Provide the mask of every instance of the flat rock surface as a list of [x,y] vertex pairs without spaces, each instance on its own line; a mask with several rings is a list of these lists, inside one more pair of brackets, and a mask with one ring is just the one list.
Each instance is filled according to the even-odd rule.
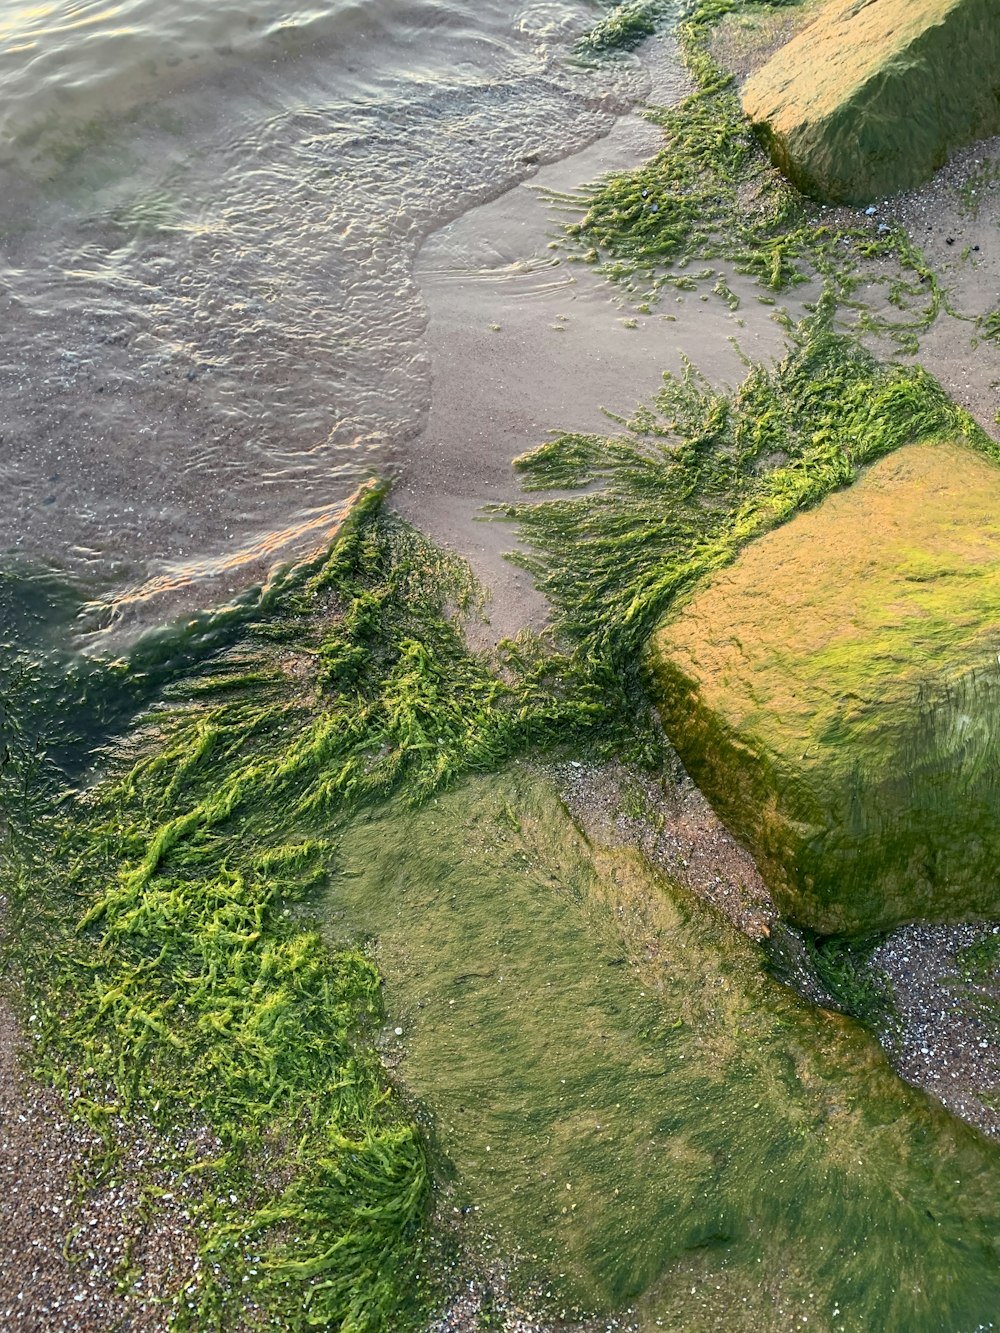
[[866,203],[927,180],[955,149],[1000,131],[1000,103],[997,98],[995,71],[1000,60],[1000,34],[992,0],[831,0],[803,30],[777,52],[745,85],[742,94],[745,110],[764,136],[775,162],[803,191],[833,202]]
[[904,921],[996,914],[1000,905],[996,875],[997,727],[1000,693],[1000,468],[962,445],[925,444],[906,447],[872,467],[857,484],[750,546],[733,566],[717,574],[655,638],[655,655],[666,727],[687,768],[732,830],[753,852],[780,909],[793,920],[825,934],[887,928]]
[[[362,930],[376,938],[387,1006],[380,1048],[396,1077],[426,1110],[437,1151],[456,1168],[457,1191],[444,1201],[461,1210],[486,1255],[518,1254],[539,1264],[540,1295],[554,1298],[567,1323],[574,1307],[625,1310],[621,1324],[698,1333],[788,1333],[793,1328],[919,1333],[987,1326],[1000,1296],[993,1240],[997,1231],[996,1147],[899,1082],[869,1034],[849,1019],[805,1003],[766,973],[763,953],[689,892],[672,884],[631,848],[605,848],[575,827],[557,790],[535,769],[516,767],[454,787],[417,810],[399,803],[353,825],[341,842],[342,870],[329,883],[325,915],[331,939]],[[559,784],[603,826],[628,824],[647,804],[644,789],[616,781],[602,795],[600,774],[569,765]]]

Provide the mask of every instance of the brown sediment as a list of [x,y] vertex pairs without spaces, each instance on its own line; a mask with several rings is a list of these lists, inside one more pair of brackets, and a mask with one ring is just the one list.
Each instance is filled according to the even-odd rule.
[[634,771],[618,763],[596,766],[572,762],[558,765],[553,772],[571,815],[590,837],[606,844],[636,846],[670,879],[710,903],[747,936],[758,941],[768,935],[778,913],[750,853],[730,834],[678,762],[673,773],[661,776]]

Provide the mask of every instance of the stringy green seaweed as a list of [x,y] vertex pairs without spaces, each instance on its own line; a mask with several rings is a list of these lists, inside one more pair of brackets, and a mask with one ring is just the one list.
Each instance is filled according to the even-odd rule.
[[[584,214],[564,229],[588,259],[647,303],[665,286],[692,291],[700,280],[721,277],[713,266],[687,273],[688,266],[722,261],[756,280],[767,290],[779,293],[819,275],[836,292],[840,305],[853,310],[860,329],[890,336],[907,352],[916,352],[918,334],[934,322],[944,305],[944,296],[934,272],[902,227],[883,228],[876,222],[830,220],[783,178],[764,153],[740,104],[732,76],[718,65],[710,51],[711,32],[723,17],[746,10],[795,7],[802,0],[766,0],[762,6],[739,0],[693,0],[678,30],[683,58],[695,81],[696,91],[676,106],[651,110],[647,116],[664,130],[664,146],[652,159],[635,169],[610,175],[589,191],[552,195],[553,201]],[[855,297],[861,264],[868,262],[867,280],[884,287],[888,310],[878,311]]]
[[165,705],[147,714],[129,755],[105,756],[107,774],[81,790],[59,789],[58,775],[22,726],[21,762],[31,780],[9,780],[5,794],[10,828],[5,871],[40,1074],[71,1094],[73,1109],[113,1140],[117,1121],[151,1123],[166,1142],[189,1141],[204,1126],[219,1144],[214,1161],[180,1149],[171,1169],[196,1173],[201,1182],[201,1274],[173,1311],[175,1328],[227,1328],[250,1310],[254,1322],[284,1328],[400,1329],[418,1321],[428,1174],[422,1138],[394,1094],[376,1053],[373,1034],[382,1017],[378,973],[356,948],[330,955],[306,915],[335,858],[337,830],[352,812],[401,788],[415,802],[462,771],[496,767],[510,754],[593,715],[592,705],[564,704],[525,675],[515,690],[468,652],[449,610],[474,598],[471,575],[400,521],[382,512],[379,489],[361,500],[326,559],[287,582],[261,619],[236,618],[224,653],[211,637],[209,657],[172,686]]
[[667,0],[626,0],[626,3],[614,5],[603,18],[576,42],[575,51],[580,55],[593,55],[630,49],[655,33],[667,10]]
[[527,490],[580,489],[585,494],[496,507],[493,511],[517,522],[526,550],[511,557],[530,572],[553,608],[556,630],[568,645],[575,666],[636,707],[647,695],[642,664],[649,636],[673,604],[703,576],[731,561],[745,544],[855,479],[860,468],[912,441],[961,440],[997,459],[1000,449],[921,367],[879,363],[856,339],[831,329],[832,297],[826,297],[817,313],[797,328],[788,356],[773,369],[755,364],[734,394],[716,390],[689,364],[678,377],[668,373],[652,404],[619,421],[620,435],[565,433],[514,460]]
[[803,945],[820,981],[842,1008],[877,1033],[899,1031],[899,1016],[895,1006],[891,984],[884,972],[872,965],[871,956],[886,939],[884,932],[853,939],[834,937],[819,938],[810,932],[803,932]]
[[994,309],[980,316],[976,321],[980,338],[1000,347],[1000,309]]

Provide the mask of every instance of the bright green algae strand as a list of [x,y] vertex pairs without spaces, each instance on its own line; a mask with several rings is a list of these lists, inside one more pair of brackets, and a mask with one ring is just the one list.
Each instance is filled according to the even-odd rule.
[[762,952],[693,896],[668,883],[636,852],[592,846],[572,822],[548,779],[527,767],[462,784],[415,811],[397,803],[354,824],[344,838],[326,900],[332,940],[372,932],[393,1025],[402,1027],[400,1076],[428,1116],[432,1150],[458,1178],[458,1199],[479,1206],[478,1220],[550,1292],[557,1308],[611,1310],[635,1302],[642,1327],[774,1329],[808,1317],[808,1327],[936,1332],[990,1327],[999,1301],[997,1148],[894,1077],[874,1039],[854,1021],[814,1008],[766,976]]
[[668,10],[668,0],[627,0],[627,2],[615,5],[587,32],[576,42],[575,51],[581,55],[595,55],[630,49],[654,33]]

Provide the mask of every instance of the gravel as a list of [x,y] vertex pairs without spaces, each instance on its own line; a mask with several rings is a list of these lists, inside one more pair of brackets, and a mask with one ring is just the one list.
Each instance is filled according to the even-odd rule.
[[599,766],[570,763],[556,766],[554,775],[568,809],[589,835],[609,843],[637,847],[672,880],[709,902],[750,938],[757,940],[767,937],[778,916],[774,904],[751,855],[727,830],[679,763],[664,777],[636,773],[617,763]]
[[60,1095],[30,1078],[21,1067],[25,1048],[10,1004],[0,1001],[0,1244],[4,1257],[0,1269],[0,1326],[5,1330],[37,1330],[41,1333],[86,1333],[120,1329],[144,1333],[167,1328],[167,1304],[197,1273],[197,1241],[187,1217],[192,1195],[179,1184],[173,1197],[160,1198],[151,1221],[143,1183],[168,1184],[161,1174],[146,1170],[154,1151],[149,1143],[117,1126],[124,1152],[103,1179],[96,1168],[106,1146],[92,1129],[71,1118]]
[[994,1137],[1000,1137],[1000,1115],[993,1100],[1000,1097],[1000,1047],[997,1021],[1000,1017],[1000,988],[994,978],[979,983],[965,977],[956,963],[955,953],[999,931],[1000,927],[982,923],[950,925],[907,925],[893,932],[871,957],[871,966],[882,972],[890,984],[899,1022],[886,1024],[879,1036],[897,1072],[910,1083],[926,1090],[954,1113]]

